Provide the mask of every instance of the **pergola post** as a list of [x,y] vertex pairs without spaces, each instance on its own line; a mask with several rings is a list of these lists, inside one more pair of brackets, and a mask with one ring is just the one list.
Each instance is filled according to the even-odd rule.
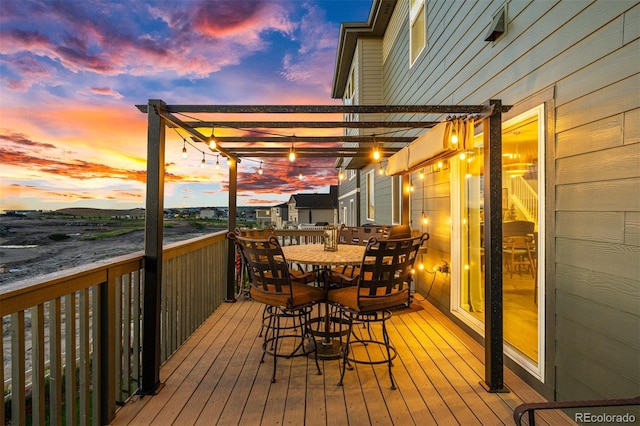
[[156,393],[160,386],[159,374],[161,361],[160,340],[161,287],[162,277],[164,179],[165,147],[165,125],[164,121],[157,112],[156,108],[167,106],[162,100],[149,100],[148,105],[147,187],[146,197],[144,259],[144,278],[142,362],[142,381],[139,393],[146,395]]
[[[237,206],[237,161],[229,161],[229,177],[228,200],[229,209],[228,226],[228,230],[231,231],[235,230],[236,226]],[[227,274],[226,302],[235,302],[235,247],[233,241],[228,240]]]
[[480,383],[490,392],[508,392],[504,385],[503,358],[503,296],[502,285],[503,281],[502,258],[502,105],[500,100],[490,100],[489,105],[493,107],[493,113],[484,120],[484,211],[485,273],[485,381]]

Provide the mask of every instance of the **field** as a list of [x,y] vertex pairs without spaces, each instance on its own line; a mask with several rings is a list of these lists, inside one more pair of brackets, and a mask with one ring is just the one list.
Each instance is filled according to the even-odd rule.
[[[144,250],[144,219],[100,217],[80,217],[72,215],[36,214],[22,217],[0,216],[0,265],[4,265],[4,272],[0,274],[0,289],[5,284],[121,255]],[[163,232],[165,244],[190,238],[226,229],[226,223],[209,220],[191,219],[170,219],[165,221]]]

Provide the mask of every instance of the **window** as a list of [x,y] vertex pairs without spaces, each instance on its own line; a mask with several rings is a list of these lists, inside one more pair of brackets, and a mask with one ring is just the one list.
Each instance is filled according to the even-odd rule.
[[374,181],[375,175],[373,170],[368,172],[366,176],[366,214],[368,220],[375,220],[375,204]]
[[413,65],[413,64],[424,49],[426,45],[426,25],[425,0],[410,0],[410,64]]
[[392,224],[400,224],[402,219],[402,177],[398,175],[392,177],[392,185],[391,189],[392,203]]

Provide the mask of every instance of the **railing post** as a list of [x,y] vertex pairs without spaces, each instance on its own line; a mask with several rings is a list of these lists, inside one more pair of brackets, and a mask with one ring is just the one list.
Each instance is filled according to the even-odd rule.
[[109,424],[115,417],[116,410],[115,387],[115,330],[114,325],[116,321],[115,312],[115,290],[116,280],[114,274],[107,271],[107,281],[99,286],[99,295],[98,312],[93,313],[99,322],[99,339],[96,343],[96,348],[99,358],[99,388],[93,391],[98,391],[100,404],[99,411],[100,424]]
[[[235,230],[236,226],[237,200],[237,164],[235,161],[229,163],[229,194],[228,192],[229,206],[228,229],[230,231]],[[233,241],[228,240],[227,272],[226,302],[235,302],[235,247]]]
[[164,121],[156,111],[156,107],[164,108],[166,104],[160,100],[149,100],[148,111],[147,184],[145,222],[145,248],[144,265],[145,277],[144,286],[143,319],[142,364],[142,375],[141,394],[154,394],[160,386],[159,374],[161,361],[160,352],[160,327],[163,233],[164,170],[165,162],[165,126]]
[[503,372],[503,305],[502,282],[503,278],[502,261],[502,104],[500,100],[491,100],[489,105],[493,107],[493,114],[484,120],[484,171],[485,261],[485,381],[480,383],[490,392],[505,392]]

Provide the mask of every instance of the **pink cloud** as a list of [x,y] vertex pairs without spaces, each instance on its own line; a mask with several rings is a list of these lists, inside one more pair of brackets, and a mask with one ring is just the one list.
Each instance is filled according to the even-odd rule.
[[89,89],[91,90],[91,92],[102,95],[110,96],[119,99],[123,98],[122,94],[108,87],[93,87]]

